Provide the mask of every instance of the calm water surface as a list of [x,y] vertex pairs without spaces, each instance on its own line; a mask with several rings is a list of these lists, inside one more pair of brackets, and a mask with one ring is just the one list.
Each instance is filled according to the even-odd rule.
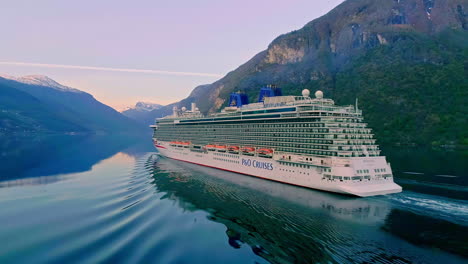
[[399,194],[366,198],[354,198],[295,187],[161,158],[153,150],[149,140],[125,137],[81,136],[38,136],[1,139],[0,147],[0,263],[447,263],[468,263],[468,186],[467,181],[468,161],[466,153],[422,150],[385,149],[397,177],[397,181],[406,190]]

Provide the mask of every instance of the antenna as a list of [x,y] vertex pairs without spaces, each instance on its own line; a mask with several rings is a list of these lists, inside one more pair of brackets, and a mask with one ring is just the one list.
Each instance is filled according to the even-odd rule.
[[356,98],[355,107],[356,113],[358,110],[358,98]]

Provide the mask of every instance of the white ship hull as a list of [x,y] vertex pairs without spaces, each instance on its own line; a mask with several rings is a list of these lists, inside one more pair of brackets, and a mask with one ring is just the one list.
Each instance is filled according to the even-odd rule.
[[[300,166],[290,165],[272,158],[268,158],[223,152],[201,150],[195,151],[188,148],[172,146],[167,142],[158,141],[154,143],[161,155],[173,159],[218,169],[261,178],[293,185],[320,190],[363,197],[401,192],[402,188],[393,182],[393,178],[380,178],[372,177],[372,179],[350,180],[342,180],[328,179],[324,177],[324,168],[321,166]],[[351,167],[366,165],[367,167],[372,166],[382,167],[386,162],[384,157],[357,157],[352,159]]]

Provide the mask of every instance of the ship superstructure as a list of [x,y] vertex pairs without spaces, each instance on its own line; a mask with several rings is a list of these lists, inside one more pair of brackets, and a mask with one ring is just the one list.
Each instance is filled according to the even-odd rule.
[[315,92],[315,98],[311,98],[309,90],[304,90],[301,96],[283,96],[280,88],[268,86],[261,89],[258,102],[249,104],[247,95],[240,93],[231,94],[228,106],[219,113],[204,116],[192,102],[191,110],[174,108],[172,115],[155,120],[153,142],[163,156],[210,167],[305,187],[360,196],[368,196],[399,192],[403,189],[394,183],[391,168],[384,156],[380,156],[380,151],[371,130],[363,120],[362,111],[356,106],[336,106],[333,100],[324,98],[321,91]]

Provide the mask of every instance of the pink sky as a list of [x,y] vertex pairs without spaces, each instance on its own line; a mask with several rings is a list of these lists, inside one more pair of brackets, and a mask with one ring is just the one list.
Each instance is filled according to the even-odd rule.
[[[0,19],[0,28],[4,37],[0,43],[0,73],[17,76],[32,74],[46,75],[65,85],[74,87],[92,94],[99,100],[119,110],[132,105],[139,100],[166,104],[185,98],[195,86],[216,81],[223,75],[236,68],[267,47],[270,42],[279,35],[300,28],[308,22],[326,13],[343,0],[310,1],[302,0],[280,1],[248,1],[244,0],[230,1],[203,0],[195,1],[164,1],[144,0],[132,1],[114,0],[94,1],[90,0],[72,1],[46,0],[38,1],[16,0],[2,3],[2,15]],[[10,62],[35,63],[18,65]]]

